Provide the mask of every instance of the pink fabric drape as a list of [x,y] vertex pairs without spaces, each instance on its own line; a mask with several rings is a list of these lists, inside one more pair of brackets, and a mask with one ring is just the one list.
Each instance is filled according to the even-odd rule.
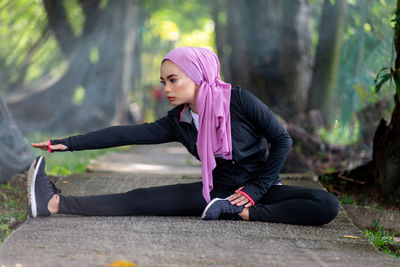
[[196,105],[199,116],[199,125],[197,141],[197,148],[202,166],[203,195],[206,201],[210,203],[210,192],[213,187],[212,171],[216,167],[215,154],[221,155],[226,159],[232,159],[232,147],[231,134],[230,111],[231,84],[221,81],[219,73],[220,67],[219,61],[215,53],[205,48],[193,47],[180,47],[174,49],[167,54],[164,60],[169,60],[176,64],[195,84],[200,85],[199,92],[196,101]]

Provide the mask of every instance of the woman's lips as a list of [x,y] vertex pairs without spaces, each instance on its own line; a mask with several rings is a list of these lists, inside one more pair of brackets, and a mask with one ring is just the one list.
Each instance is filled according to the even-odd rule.
[[174,97],[168,97],[169,102],[170,101],[172,101],[176,98]]

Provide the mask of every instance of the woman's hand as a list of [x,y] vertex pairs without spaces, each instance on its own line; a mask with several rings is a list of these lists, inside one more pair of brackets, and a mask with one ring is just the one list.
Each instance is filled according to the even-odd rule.
[[244,188],[243,186],[235,190],[235,194],[233,195],[228,199],[232,205],[235,205],[240,206],[245,205],[243,206],[247,208],[251,206],[252,206],[252,204],[249,199],[245,196],[238,192]]
[[[43,142],[37,143],[32,143],[31,146],[35,148],[39,148],[39,149],[47,151],[49,150],[49,145],[48,147],[49,142],[47,141]],[[67,150],[68,148],[68,147],[62,144],[57,144],[55,145],[50,145],[50,149],[54,151],[59,150]]]

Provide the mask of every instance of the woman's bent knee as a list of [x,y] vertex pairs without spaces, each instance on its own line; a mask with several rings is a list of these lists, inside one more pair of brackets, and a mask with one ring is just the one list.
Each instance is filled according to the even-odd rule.
[[333,220],[338,214],[340,206],[338,199],[335,196],[328,192],[324,191],[321,197],[321,211],[322,209],[321,216],[321,224],[326,224]]

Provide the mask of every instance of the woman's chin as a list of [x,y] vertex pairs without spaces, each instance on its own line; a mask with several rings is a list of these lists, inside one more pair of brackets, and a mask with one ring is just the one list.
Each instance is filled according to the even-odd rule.
[[174,100],[173,100],[169,102],[174,106],[177,106],[181,104],[183,104],[178,101]]

